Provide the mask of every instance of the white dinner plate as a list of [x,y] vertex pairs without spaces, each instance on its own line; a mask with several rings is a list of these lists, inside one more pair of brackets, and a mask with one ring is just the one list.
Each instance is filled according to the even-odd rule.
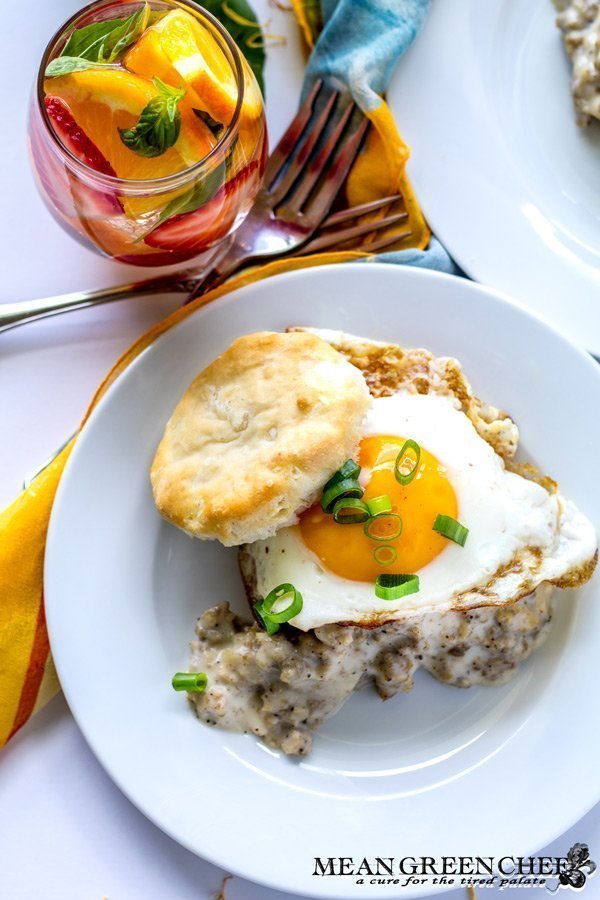
[[352,878],[314,876],[315,858],[525,854],[537,850],[578,820],[600,797],[597,749],[600,738],[600,692],[588,689],[596,677],[600,631],[600,597],[596,578],[576,595],[563,593],[551,638],[505,687],[458,690],[418,671],[414,691],[382,703],[371,688],[358,693],[317,735],[311,757],[295,761],[267,748],[255,738],[203,726],[169,684],[173,672],[185,668],[196,618],[206,608],[225,599],[244,610],[235,550],[193,540],[161,520],[153,505],[148,471],[167,418],[190,380],[237,336],[260,329],[282,330],[291,325],[328,327],[459,357],[478,394],[510,412],[521,427],[523,453],[560,481],[564,490],[600,525],[600,481],[598,474],[600,367],[544,323],[503,297],[461,278],[381,264],[358,264],[302,270],[248,286],[196,312],[145,350],[111,388],[91,416],[71,456],[53,507],[46,562],[46,607],[54,657],[67,700],[92,749],[117,784],[146,815],[180,843],[230,871],[273,887],[320,898],[427,896],[443,888],[356,885]]
[[403,135],[412,148],[409,173],[432,228],[462,268],[475,279],[510,294],[553,321],[561,331],[596,354],[600,354],[600,125],[596,123],[583,130],[576,125],[570,90],[570,67],[555,20],[556,12],[550,0],[447,0],[433,3],[423,31],[399,65],[388,98]]

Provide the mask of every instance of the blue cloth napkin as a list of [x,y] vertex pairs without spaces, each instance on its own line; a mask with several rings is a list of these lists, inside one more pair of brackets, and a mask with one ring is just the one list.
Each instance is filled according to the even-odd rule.
[[[397,62],[419,33],[430,8],[431,0],[322,0],[324,27],[316,43],[307,67],[303,93],[308,92],[317,78],[335,79],[348,86],[358,106],[366,112],[378,107],[388,86]],[[432,238],[427,249],[387,252],[379,255],[378,260],[388,263],[418,266],[456,274],[461,273],[437,239]]]

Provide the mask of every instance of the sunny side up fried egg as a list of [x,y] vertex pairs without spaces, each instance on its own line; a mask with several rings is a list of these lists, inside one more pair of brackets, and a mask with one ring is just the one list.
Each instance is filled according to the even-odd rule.
[[[332,623],[354,623],[371,627],[415,613],[509,603],[529,594],[542,581],[560,582],[566,574],[586,565],[594,556],[597,540],[592,524],[565,498],[505,468],[503,460],[481,436],[451,396],[402,392],[375,398],[367,414],[360,449],[361,481],[365,501],[386,494],[390,499],[393,513],[402,519],[402,533],[385,541],[374,541],[360,524],[338,524],[316,504],[301,514],[298,524],[282,529],[270,539],[247,545],[244,551],[253,564],[256,597],[263,597],[281,583],[292,583],[303,597],[302,610],[289,623],[304,631]],[[373,587],[378,574],[413,574],[419,577],[419,591],[392,601],[378,598]],[[394,475],[395,460],[406,439],[415,440],[422,450],[417,472],[410,483],[402,486]],[[468,538],[462,547],[432,530],[437,514],[451,516],[469,529]],[[382,545],[392,549],[375,554]]]

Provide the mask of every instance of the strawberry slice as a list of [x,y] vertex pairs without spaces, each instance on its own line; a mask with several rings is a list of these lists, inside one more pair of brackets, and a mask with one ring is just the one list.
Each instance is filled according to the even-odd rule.
[[[116,173],[110,164],[77,123],[66,105],[58,97],[46,96],[45,101],[46,110],[53,124],[54,130],[64,146],[68,148],[77,159],[100,173],[111,176],[116,177]],[[86,186],[85,190],[89,199],[95,199],[98,212],[103,215],[118,213],[122,213],[122,207],[115,194],[93,189]]]
[[202,252],[227,234],[234,223],[239,209],[240,196],[250,177],[259,167],[259,161],[254,160],[220,188],[212,199],[196,210],[173,216],[160,225],[145,238],[145,243],[155,248],[173,251],[181,251],[189,254]]
[[66,105],[58,97],[46,96],[45,101],[46,110],[53,124],[55,131],[62,142],[79,160],[97,171],[110,176],[117,177],[111,165],[87,136],[76,122]]

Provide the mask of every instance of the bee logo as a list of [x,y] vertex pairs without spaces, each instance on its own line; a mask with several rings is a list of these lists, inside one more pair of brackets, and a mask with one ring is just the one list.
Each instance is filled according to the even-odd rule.
[[[554,889],[547,888],[550,893],[555,893],[561,887],[570,887],[576,890],[582,889],[586,883],[587,878],[594,873],[596,869],[596,864],[589,857],[589,849],[587,844],[581,843],[577,843],[569,849],[562,869],[558,877],[558,883]],[[588,870],[586,875],[584,870]]]

